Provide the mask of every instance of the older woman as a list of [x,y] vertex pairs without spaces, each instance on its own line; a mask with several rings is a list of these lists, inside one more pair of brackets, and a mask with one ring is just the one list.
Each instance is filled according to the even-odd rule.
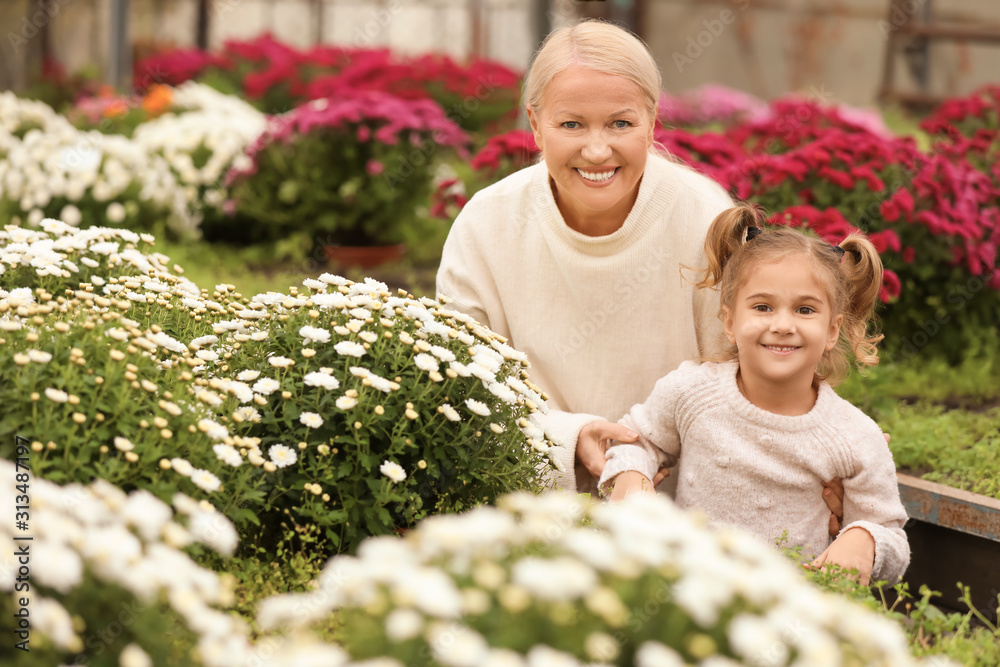
[[[590,21],[553,31],[536,54],[524,85],[527,115],[543,160],[477,193],[458,216],[446,242],[437,279],[438,295],[451,299],[453,307],[478,319],[530,357],[533,379],[550,397],[545,429],[551,440],[563,446],[559,456],[566,472],[555,479],[556,486],[594,492],[610,440],[633,441],[636,435],[612,422],[648,396],[657,380],[685,360],[709,355],[724,344],[716,294],[698,290],[681,277],[680,267],[705,267],[703,245],[710,221],[733,203],[718,184],[670,160],[653,143],[661,78],[647,47],[629,33],[608,23]],[[840,509],[837,494],[829,494],[832,511]]]

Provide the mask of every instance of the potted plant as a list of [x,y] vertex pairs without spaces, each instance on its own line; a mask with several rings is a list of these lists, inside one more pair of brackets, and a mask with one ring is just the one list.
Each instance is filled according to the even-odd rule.
[[347,95],[313,100],[284,115],[272,117],[268,128],[250,149],[248,167],[229,173],[232,198],[230,209],[245,221],[235,231],[246,241],[273,244],[277,256],[301,256],[317,248],[324,248],[329,256],[341,257],[341,263],[372,266],[371,261],[359,260],[340,254],[345,247],[390,246],[389,253],[399,254],[404,230],[416,220],[419,206],[428,202],[432,186],[434,162],[439,150],[450,148],[464,150],[466,135],[434,102],[424,99],[406,100],[378,91],[359,91]]

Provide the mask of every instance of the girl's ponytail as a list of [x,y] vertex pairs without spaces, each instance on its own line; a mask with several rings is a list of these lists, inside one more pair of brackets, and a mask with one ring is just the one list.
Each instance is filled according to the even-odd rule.
[[838,246],[845,252],[840,264],[845,280],[847,291],[842,328],[842,337],[847,340],[859,366],[878,364],[878,352],[875,345],[885,337],[873,329],[869,331],[874,319],[874,313],[883,279],[883,266],[876,247],[862,234],[851,234]]
[[713,221],[708,230],[704,246],[707,264],[702,280],[695,284],[698,288],[710,288],[720,285],[726,263],[746,241],[749,228],[756,228],[759,234],[759,222],[760,215],[758,209],[748,203],[739,203],[719,214]]

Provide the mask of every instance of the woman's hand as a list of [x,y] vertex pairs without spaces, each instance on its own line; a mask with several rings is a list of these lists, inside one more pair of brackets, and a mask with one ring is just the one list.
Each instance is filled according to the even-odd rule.
[[[828,530],[831,537],[836,537],[842,528],[844,491],[843,483],[840,478],[835,478],[831,480],[823,483],[824,489],[822,493],[823,498],[831,512]],[[882,433],[887,445],[889,444],[891,437],[890,433]]]
[[600,479],[606,462],[606,452],[610,447],[613,440],[629,443],[635,442],[638,438],[638,434],[624,426],[620,424],[603,421],[598,421],[585,425],[579,433],[576,450],[576,458],[584,465],[595,481]]
[[609,499],[613,502],[624,500],[630,495],[636,493],[644,493],[655,494],[655,489],[651,481],[641,473],[637,471],[626,471],[619,474],[614,481],[614,489]]
[[822,492],[822,496],[831,512],[829,519],[829,523],[828,530],[831,537],[836,537],[840,533],[842,526],[844,489],[842,480],[839,477],[823,483],[824,488]]
[[804,567],[811,569],[820,569],[833,562],[845,569],[853,569],[858,571],[858,582],[863,585],[868,585],[874,564],[875,550],[875,540],[867,530],[859,527],[849,529],[837,538],[822,554]]

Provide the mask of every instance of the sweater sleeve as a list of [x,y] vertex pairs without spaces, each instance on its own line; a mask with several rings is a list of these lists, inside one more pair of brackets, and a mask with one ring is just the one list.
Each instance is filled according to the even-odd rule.
[[576,446],[581,429],[588,424],[597,421],[604,421],[601,417],[595,415],[574,413],[551,409],[539,418],[540,424],[547,438],[557,446],[550,449],[549,455],[557,469],[548,479],[548,486],[557,489],[563,489],[583,493],[592,493],[596,495],[597,490],[595,482],[585,467],[576,463]]
[[907,516],[905,509],[901,503],[892,455],[877,426],[873,424],[875,432],[864,434],[864,452],[854,475],[844,478],[844,526],[842,532],[857,526],[868,531],[875,541],[875,557],[872,573],[872,580],[886,580],[893,584],[901,578],[909,563],[910,553],[907,537],[903,529]]
[[612,446],[607,453],[608,460],[598,485],[601,490],[609,490],[614,478],[620,473],[633,470],[641,473],[652,480],[659,468],[677,463],[680,452],[680,440],[676,418],[677,403],[683,383],[684,371],[689,364],[685,363],[680,368],[657,381],[651,394],[644,403],[635,405],[619,422],[639,434],[638,440],[632,444],[620,444]]

